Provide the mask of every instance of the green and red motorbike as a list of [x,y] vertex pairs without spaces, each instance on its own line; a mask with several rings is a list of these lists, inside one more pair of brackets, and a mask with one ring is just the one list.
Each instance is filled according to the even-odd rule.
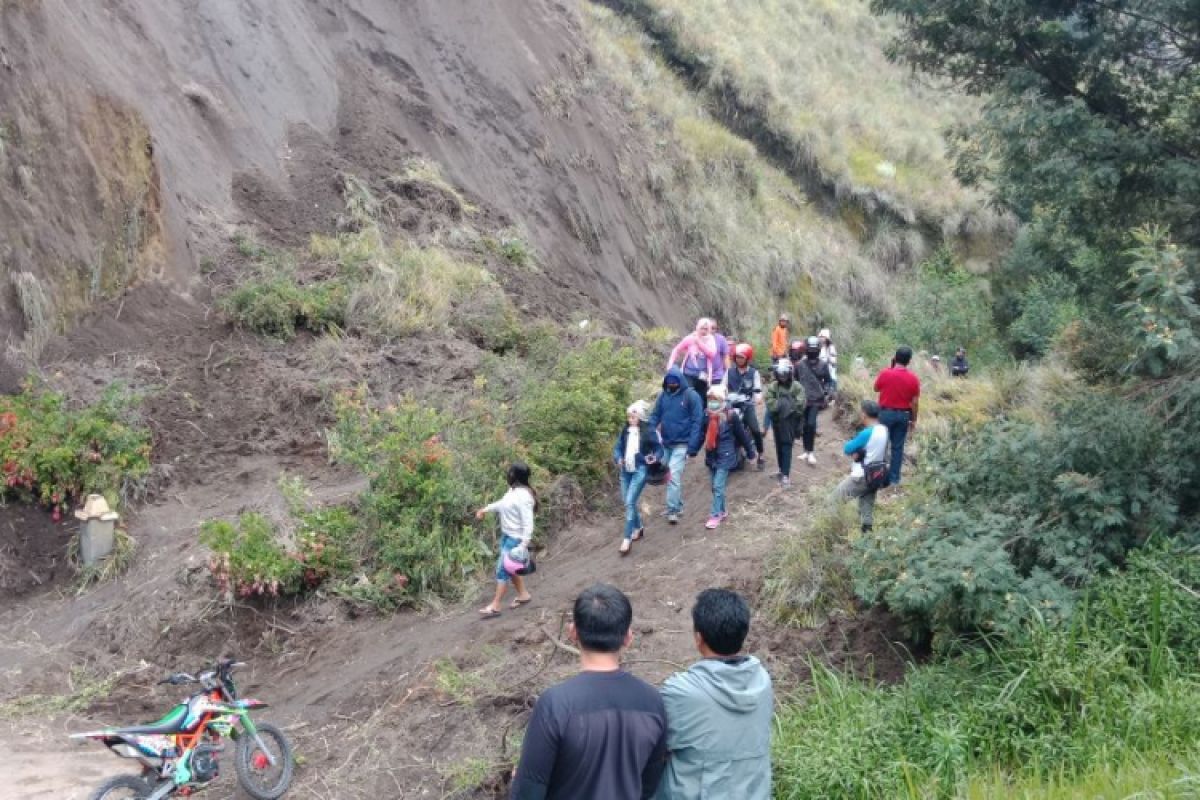
[[190,796],[217,778],[227,739],[233,743],[234,766],[238,781],[246,793],[257,800],[278,800],[291,784],[295,764],[291,746],[281,729],[267,723],[255,723],[250,712],[267,706],[263,701],[240,698],[231,673],[245,664],[224,658],[214,667],[198,674],[176,673],[159,682],[175,686],[198,684],[200,689],[159,720],[150,724],[72,734],[70,738],[99,740],[120,757],[135,759],[142,765],[142,773],[114,776],[95,790],[89,800],[156,800]]

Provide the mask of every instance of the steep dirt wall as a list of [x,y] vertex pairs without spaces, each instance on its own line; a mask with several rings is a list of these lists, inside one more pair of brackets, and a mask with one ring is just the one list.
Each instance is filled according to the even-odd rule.
[[551,0],[412,0],[213,0],[163,3],[156,0],[4,0],[0,5],[0,217],[3,294],[0,321],[11,340],[22,340],[30,314],[14,275],[27,272],[51,298],[54,318],[60,326],[82,302],[147,277],[171,277],[185,287],[202,259],[226,239],[232,224],[256,223],[267,237],[295,243],[332,226],[340,206],[335,178],[341,171],[381,181],[415,153],[430,158],[494,221],[524,230],[541,257],[545,276],[531,288],[539,308],[598,308],[641,323],[680,323],[692,310],[638,284],[632,275],[654,271],[645,261],[647,220],[638,217],[617,167],[626,127],[616,103],[594,92],[583,99],[556,90],[577,79],[588,57],[572,8]]

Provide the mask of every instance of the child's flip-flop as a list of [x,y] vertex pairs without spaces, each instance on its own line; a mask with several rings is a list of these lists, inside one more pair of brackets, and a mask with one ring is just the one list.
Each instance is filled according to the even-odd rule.
[[501,611],[495,610],[488,608],[478,610],[481,619],[492,619],[501,616]]
[[515,598],[510,605],[510,609],[516,609],[525,604],[531,602],[533,598],[529,597],[530,598],[523,599]]

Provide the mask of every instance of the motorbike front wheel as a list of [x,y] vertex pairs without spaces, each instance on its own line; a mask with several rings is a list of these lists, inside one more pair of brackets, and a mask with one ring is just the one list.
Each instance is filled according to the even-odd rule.
[[139,776],[131,775],[120,775],[109,779],[102,784],[89,796],[89,800],[145,800],[152,795],[154,788],[151,784]]
[[294,761],[291,745],[281,730],[268,723],[258,723],[256,727],[259,738],[275,760],[274,766],[254,737],[245,732],[238,739],[235,761],[235,767],[239,782],[244,791],[257,800],[278,800],[289,788],[293,776]]

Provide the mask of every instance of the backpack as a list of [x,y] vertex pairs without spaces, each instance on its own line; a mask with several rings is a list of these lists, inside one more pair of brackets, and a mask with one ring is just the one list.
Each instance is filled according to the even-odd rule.
[[787,391],[783,391],[781,386],[775,398],[774,408],[770,409],[773,417],[776,421],[796,415],[797,411],[795,399],[791,393]]
[[670,478],[670,471],[668,465],[662,461],[657,461],[647,466],[646,484],[657,486],[666,483]]

